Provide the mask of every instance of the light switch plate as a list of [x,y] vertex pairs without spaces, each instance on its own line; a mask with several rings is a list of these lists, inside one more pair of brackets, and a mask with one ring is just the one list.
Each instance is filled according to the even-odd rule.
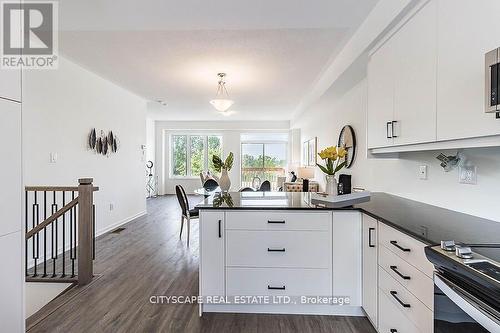
[[57,153],[53,152],[52,151],[49,155],[49,159],[50,163],[56,163],[58,158],[58,157]]
[[428,179],[427,178],[427,166],[425,165],[420,165],[419,170],[419,179],[424,180]]
[[477,170],[476,166],[459,166],[458,172],[459,174],[459,183],[464,184],[470,184],[474,185],[477,184]]

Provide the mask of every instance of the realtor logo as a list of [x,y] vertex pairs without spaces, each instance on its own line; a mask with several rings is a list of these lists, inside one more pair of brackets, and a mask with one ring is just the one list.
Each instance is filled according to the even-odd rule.
[[17,2],[8,1],[2,2],[1,11],[2,24],[1,27],[1,45],[2,49],[1,58],[1,68],[3,69],[24,67],[22,69],[52,69],[57,68],[57,6],[57,2],[48,1],[32,2]]

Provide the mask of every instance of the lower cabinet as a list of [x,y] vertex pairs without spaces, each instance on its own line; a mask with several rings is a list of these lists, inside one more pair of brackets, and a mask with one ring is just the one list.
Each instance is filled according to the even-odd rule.
[[363,275],[362,279],[363,283],[362,292],[362,299],[363,309],[374,326],[377,327],[378,323],[377,295],[378,285],[378,260],[377,251],[378,245],[377,241],[378,229],[378,221],[370,216],[363,214],[362,241],[362,249]]
[[390,297],[379,288],[378,292],[380,315],[379,317],[378,332],[389,333],[420,333],[416,326],[410,321],[407,318],[404,314],[398,307],[398,306],[391,301]]
[[225,296],[225,275],[224,244],[225,237],[224,226],[224,212],[218,211],[202,211],[200,214],[199,224],[200,242],[200,295],[205,296]]

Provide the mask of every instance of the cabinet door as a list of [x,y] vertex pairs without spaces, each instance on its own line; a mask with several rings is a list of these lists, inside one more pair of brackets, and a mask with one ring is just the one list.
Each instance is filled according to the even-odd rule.
[[438,95],[437,132],[438,140],[445,140],[493,135],[500,135],[500,120],[495,118],[494,114],[485,114],[485,94],[484,60],[485,53],[500,46],[500,25],[498,20],[500,11],[500,1],[494,0],[471,1],[465,0],[439,0],[438,11],[439,15],[438,28],[438,82],[437,91]]
[[393,119],[394,113],[394,83],[396,55],[393,39],[389,39],[386,43],[379,48],[371,57],[368,66],[368,115],[367,119],[368,143],[368,148],[377,148],[391,146],[393,143],[390,133],[390,123]]
[[225,237],[224,226],[224,212],[202,211],[200,215],[199,227],[200,239],[200,270],[201,274],[200,279],[200,295],[205,296],[224,296],[225,292],[225,280],[224,244]]
[[0,182],[2,185],[2,191],[0,191],[0,209],[2,213],[2,219],[0,222],[0,236],[16,231],[20,231],[22,227],[21,211],[22,193],[21,174],[22,170],[21,163],[21,104],[19,103],[0,99],[0,131],[0,137],[3,144],[0,147],[0,154],[3,158],[0,168]]
[[363,255],[362,263],[363,267],[362,288],[362,302],[364,310],[375,327],[376,327],[378,323],[377,321],[378,317],[377,304],[378,282],[377,275],[378,266],[377,245],[378,221],[367,215],[363,214],[362,239],[363,244],[362,247],[362,257]]
[[415,144],[419,143],[432,142],[436,140],[436,76],[437,70],[436,65],[437,59],[437,2],[433,0],[422,7],[414,16],[409,19],[393,37],[397,53],[397,66],[395,82],[394,107],[394,145]]

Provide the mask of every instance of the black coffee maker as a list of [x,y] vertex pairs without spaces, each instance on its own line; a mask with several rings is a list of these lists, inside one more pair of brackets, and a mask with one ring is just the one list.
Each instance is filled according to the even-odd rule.
[[338,189],[338,193],[339,195],[346,194],[350,194],[351,192],[351,175],[344,174],[340,174],[339,177]]

